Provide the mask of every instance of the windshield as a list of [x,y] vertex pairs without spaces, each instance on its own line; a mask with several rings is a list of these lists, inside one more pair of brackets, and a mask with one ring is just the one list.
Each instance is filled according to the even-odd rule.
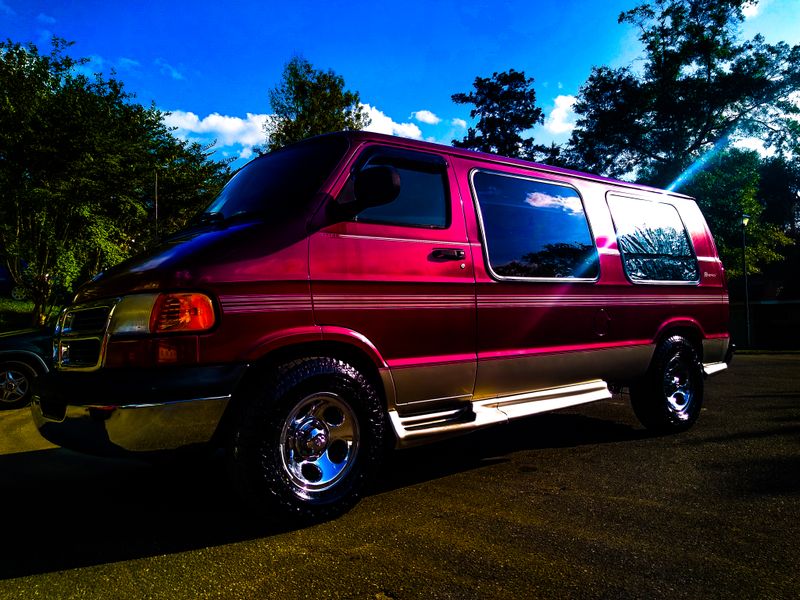
[[340,136],[324,136],[281,149],[254,160],[240,170],[227,184],[201,217],[212,220],[221,220],[242,215],[263,214],[272,219],[302,212],[338,163],[348,147],[347,139]]

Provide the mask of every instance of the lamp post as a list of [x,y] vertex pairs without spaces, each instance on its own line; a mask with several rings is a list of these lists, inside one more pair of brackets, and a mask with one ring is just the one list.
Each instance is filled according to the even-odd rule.
[[750,313],[749,292],[747,266],[746,255],[746,228],[751,217],[747,214],[743,212],[741,221],[742,225],[742,258],[744,279],[745,301],[746,331],[746,340],[748,349],[751,345],[751,332]]
[[155,171],[154,201],[154,206],[155,236],[158,240],[158,168],[156,168]]

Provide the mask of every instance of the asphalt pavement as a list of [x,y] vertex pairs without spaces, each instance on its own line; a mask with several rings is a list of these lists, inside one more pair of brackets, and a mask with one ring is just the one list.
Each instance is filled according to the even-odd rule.
[[442,598],[799,598],[800,586],[800,355],[738,355],[731,369],[707,381],[705,406],[697,425],[685,434],[653,437],[638,425],[625,397],[532,418],[435,445],[394,453],[372,491],[349,513],[333,521],[302,529],[253,520],[229,491],[221,461],[152,465],[138,461],[92,458],[54,447],[38,438],[25,409],[0,413],[0,598],[369,598],[373,599]]

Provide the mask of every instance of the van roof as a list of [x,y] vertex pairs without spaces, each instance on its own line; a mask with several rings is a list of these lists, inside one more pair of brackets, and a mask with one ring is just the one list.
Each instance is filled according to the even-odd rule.
[[438,152],[471,160],[478,160],[536,169],[541,171],[593,181],[630,189],[643,190],[676,198],[694,199],[690,196],[650,186],[618,180],[597,175],[525,160],[465,149],[424,141],[377,133],[361,131],[342,131],[324,135],[345,137],[354,143],[386,143],[411,149],[425,150],[429,151],[434,150]]

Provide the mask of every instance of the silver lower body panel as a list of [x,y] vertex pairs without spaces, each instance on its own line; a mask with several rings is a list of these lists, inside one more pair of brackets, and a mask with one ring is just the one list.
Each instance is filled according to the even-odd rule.
[[80,406],[68,405],[63,415],[49,415],[44,412],[39,398],[34,397],[31,408],[34,421],[42,436],[56,444],[83,451],[104,454],[115,451],[140,453],[171,450],[207,443],[211,440],[230,400],[230,396],[223,396],[149,404],[136,404],[120,406],[106,406],[102,405]]

